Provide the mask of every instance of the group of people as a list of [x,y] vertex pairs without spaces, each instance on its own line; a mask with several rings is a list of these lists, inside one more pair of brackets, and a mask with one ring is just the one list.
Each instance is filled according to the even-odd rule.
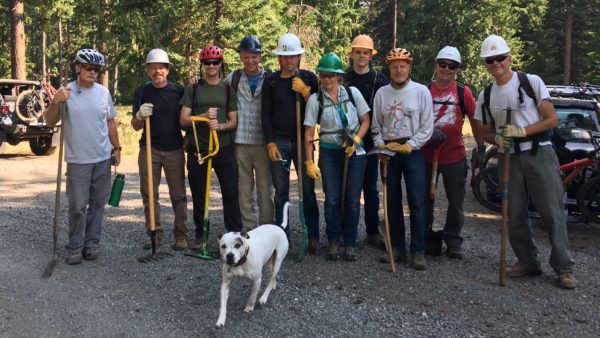
[[[478,146],[474,154],[482,163],[486,142],[499,145],[503,156],[510,156],[510,242],[519,261],[505,272],[512,278],[542,273],[527,211],[527,198],[532,200],[550,234],[552,249],[549,263],[558,274],[560,286],[573,289],[576,285],[569,249],[562,203],[562,190],[556,156],[545,135],[558,121],[544,84],[538,76],[527,74],[536,97],[521,96],[519,79],[511,69],[512,56],[505,40],[493,34],[484,40],[480,54],[495,82],[475,99],[469,87],[455,81],[463,63],[458,49],[447,45],[436,55],[434,79],[427,86],[411,80],[412,54],[404,48],[394,48],[384,57],[390,78],[371,68],[371,59],[377,52],[369,35],[359,35],[351,42],[349,71],[335,53],[326,53],[319,61],[315,73],[299,68],[304,49],[297,35],[285,34],[278,41],[276,53],[280,69],[274,73],[261,66],[262,47],[255,35],[242,38],[237,49],[243,67],[224,76],[223,49],[211,44],[201,50],[200,78],[185,88],[167,79],[172,65],[165,50],[152,49],[145,60],[149,81],[134,91],[132,125],[135,130],[143,129],[139,155],[140,191],[143,199],[147,228],[150,232],[149,204],[154,202],[157,242],[161,243],[164,229],[159,218],[158,187],[164,170],[174,213],[174,250],[198,250],[202,247],[207,164],[197,158],[209,150],[209,132],[216,132],[220,147],[212,161],[222,195],[226,231],[250,230],[261,224],[283,222],[283,207],[290,197],[290,165],[301,169],[303,211],[309,239],[308,252],[319,254],[319,211],[315,191],[315,180],[322,180],[325,197],[324,214],[328,244],[327,259],[356,261],[361,191],[364,197],[364,220],[368,244],[381,248],[385,247],[380,231],[378,179],[380,166],[387,174],[389,222],[393,260],[409,263],[414,270],[427,269],[425,236],[428,216],[432,217],[433,207],[426,199],[435,165],[443,178],[448,204],[443,235],[448,257],[461,260],[467,166],[462,130],[465,117],[469,119]],[[96,50],[80,50],[76,58],[77,80],[59,90],[45,116],[49,126],[62,119],[66,142],[67,192],[69,199],[69,238],[66,261],[72,265],[97,258],[103,213],[110,189],[110,165],[111,149],[119,162],[120,148],[115,122],[116,114],[107,90],[94,82],[105,58]],[[185,174],[185,162],[192,196],[195,239],[190,246],[187,240]],[[150,121],[154,201],[149,200],[144,120]],[[407,252],[401,182],[404,178],[409,211],[410,239]],[[205,117],[209,122],[196,124],[198,148],[191,130],[193,116]],[[314,155],[316,141],[319,145],[317,164]],[[152,243],[148,237],[143,246],[148,250]],[[390,255],[384,254],[380,260],[389,262]],[[66,101],[67,110],[58,109]],[[512,113],[512,119],[506,119],[507,111]]]

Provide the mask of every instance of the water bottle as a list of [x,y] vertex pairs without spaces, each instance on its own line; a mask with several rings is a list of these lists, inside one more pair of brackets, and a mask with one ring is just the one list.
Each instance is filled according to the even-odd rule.
[[116,174],[115,178],[113,182],[111,193],[108,203],[110,205],[114,207],[118,207],[121,197],[124,186],[125,181],[125,177],[124,174]]

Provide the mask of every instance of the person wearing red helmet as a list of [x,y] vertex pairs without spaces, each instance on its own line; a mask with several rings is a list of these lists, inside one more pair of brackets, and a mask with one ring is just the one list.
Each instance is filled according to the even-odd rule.
[[218,177],[223,200],[224,218],[225,227],[227,231],[241,231],[242,227],[238,191],[238,168],[233,145],[234,132],[237,127],[237,97],[220,77],[223,72],[223,52],[221,48],[212,44],[204,47],[201,52],[201,76],[199,82],[186,87],[181,102],[180,123],[183,128],[189,128],[184,145],[188,155],[187,164],[189,185],[192,193],[194,222],[196,227],[195,240],[190,249],[198,250],[201,246],[205,197],[205,190],[207,170],[207,163],[199,164],[192,134],[189,130],[192,124],[191,115],[209,118],[209,123],[199,123],[196,128],[201,153],[206,153],[208,149],[209,132],[216,129],[220,146],[218,154],[212,159],[212,165]]
[[[388,212],[394,260],[407,261],[405,249],[405,227],[402,202],[402,176],[404,180],[410,213],[410,240],[411,268],[418,270],[426,270],[425,249],[425,165],[422,148],[432,135],[433,127],[433,105],[431,95],[427,87],[412,81],[410,75],[413,57],[410,52],[402,48],[396,48],[387,53],[386,63],[390,72],[391,83],[381,88],[375,95],[373,106],[373,118],[371,130],[375,146],[387,149],[397,153],[392,157],[382,154],[378,154],[381,161],[388,166]],[[389,262],[389,257],[387,253],[381,257],[381,261]]]

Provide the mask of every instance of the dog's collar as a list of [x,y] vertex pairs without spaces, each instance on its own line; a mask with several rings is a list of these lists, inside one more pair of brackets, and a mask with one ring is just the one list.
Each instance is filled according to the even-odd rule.
[[237,267],[243,264],[247,261],[247,257],[249,250],[249,246],[247,246],[243,256],[242,256],[234,266],[235,267]]

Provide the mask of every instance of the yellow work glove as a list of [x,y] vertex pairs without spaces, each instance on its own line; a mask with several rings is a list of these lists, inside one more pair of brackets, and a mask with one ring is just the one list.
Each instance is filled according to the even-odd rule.
[[[347,157],[350,157],[354,153],[356,149],[354,143],[351,143],[349,147],[348,145],[345,149],[345,153]],[[362,140],[361,139],[358,135],[355,135],[353,138],[356,143],[359,144],[360,144]]]
[[302,79],[298,77],[293,77],[292,82],[292,90],[302,95],[302,96],[306,101],[310,95],[310,90],[311,90],[310,86],[306,85]]
[[282,156],[277,146],[274,142],[270,142],[266,144],[268,152],[268,156],[271,161],[273,162],[277,162],[281,160],[282,158]]
[[[390,156],[386,154],[381,153],[377,153],[377,156],[379,159],[383,164],[387,164],[389,162]],[[378,145],[378,148],[385,149],[385,143],[384,145],[383,143]]]
[[401,144],[397,142],[389,142],[385,147],[390,150],[401,154],[410,154],[412,151],[412,146],[407,142],[403,144]]
[[527,137],[525,128],[518,127],[510,124],[507,124],[500,127],[501,131],[501,135],[504,137],[515,138],[523,138]]
[[321,176],[319,168],[317,167],[313,161],[314,160],[307,160],[303,163],[305,163],[307,174],[311,179],[317,180],[321,179]]
[[513,145],[513,139],[509,137],[505,137],[499,134],[495,136],[495,141],[498,146],[506,150],[510,150],[510,149]]

